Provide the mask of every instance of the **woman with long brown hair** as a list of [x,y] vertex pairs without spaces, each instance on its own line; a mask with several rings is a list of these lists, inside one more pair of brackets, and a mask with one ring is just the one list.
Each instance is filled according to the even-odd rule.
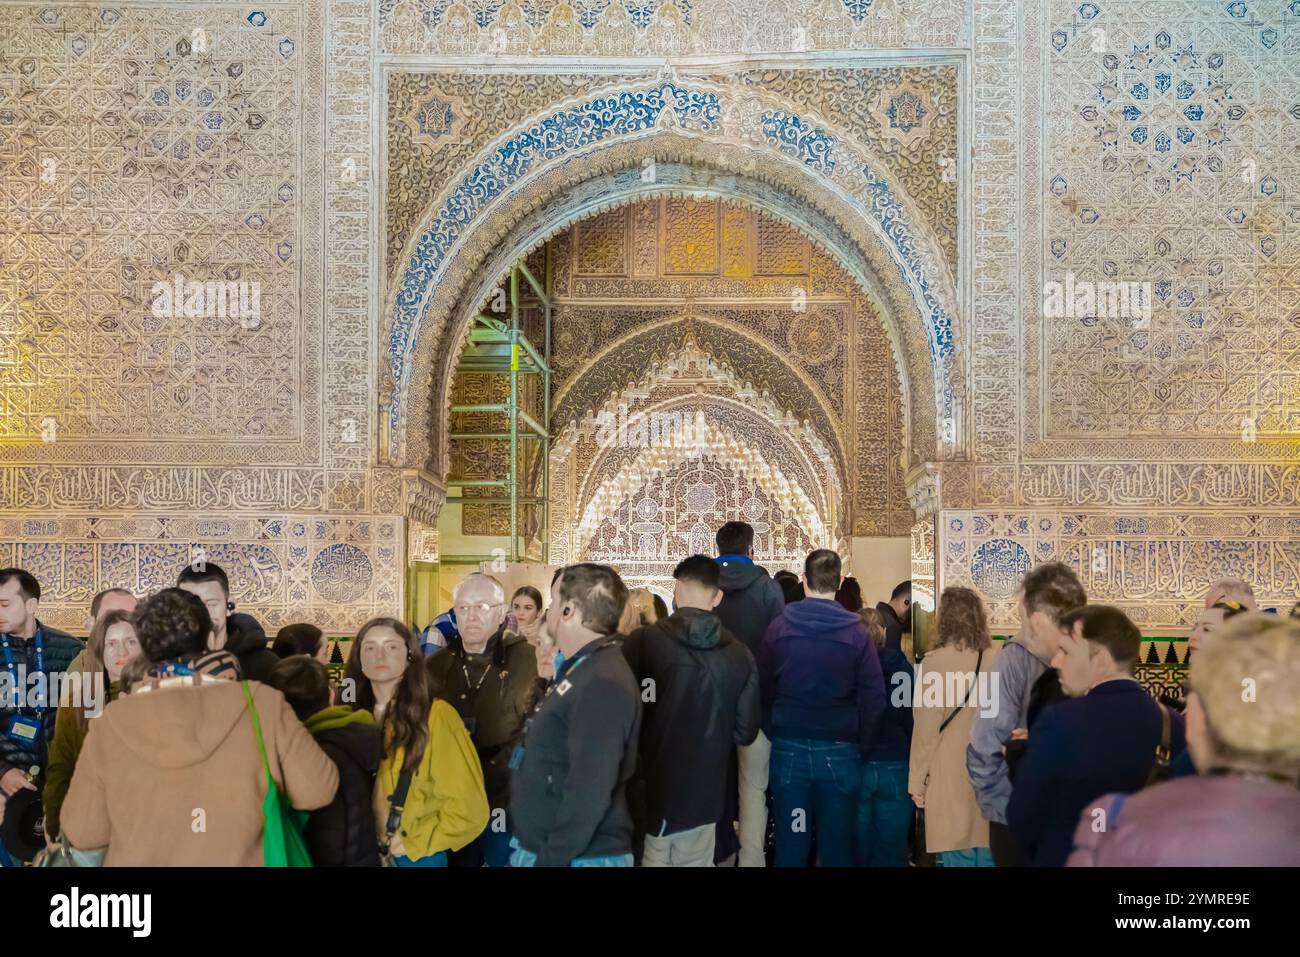
[[996,707],[991,670],[996,658],[984,608],[979,596],[968,588],[952,587],[944,589],[937,608],[937,643],[919,664],[913,698],[913,722],[908,789],[917,807],[924,809],[926,850],[937,855],[942,866],[994,866],[989,850],[988,825],[980,810],[966,767],[966,751],[977,710]]
[[384,756],[376,777],[374,801],[379,844],[394,866],[448,866],[448,851],[461,849],[475,839],[488,823],[489,812],[481,766],[469,734],[452,705],[433,697],[416,636],[402,621],[381,616],[364,624],[353,643],[340,690],[341,702],[372,712],[384,735]]
[[89,728],[89,719],[97,715],[120,693],[123,668],[140,654],[140,645],[130,612],[118,609],[104,613],[93,627],[85,649],[76,661],[79,682],[68,686],[79,700],[61,700],[57,714],[54,738],[51,742],[43,796],[46,832],[52,839],[59,836],[60,812]]
[[524,636],[531,644],[536,645],[541,628],[543,603],[540,591],[533,586],[525,585],[519,587],[513,594],[506,622],[507,632]]

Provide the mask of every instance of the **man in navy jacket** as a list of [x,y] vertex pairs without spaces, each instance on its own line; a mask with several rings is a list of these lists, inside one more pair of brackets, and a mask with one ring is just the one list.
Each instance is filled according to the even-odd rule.
[[764,728],[772,742],[770,778],[775,816],[776,866],[806,866],[810,855],[812,830],[815,823],[819,863],[824,866],[852,866],[855,816],[863,756],[871,749],[887,701],[879,658],[861,618],[834,601],[841,579],[841,560],[835,552],[818,548],[805,561],[804,581],[807,598],[787,606],[770,625],[757,657]]
[[[1140,653],[1141,633],[1122,611],[1111,606],[1089,605],[1063,615],[1059,624],[1068,631],[1051,663],[1060,675],[1062,688],[1072,697],[1043,712],[1035,726],[1007,811],[1007,823],[1031,863],[1038,866],[1063,866],[1071,850],[1073,835],[1082,811],[1104,794],[1115,792],[1131,793],[1145,786],[1162,742],[1162,707],[1132,675]],[[1184,749],[1183,717],[1166,708],[1170,725],[1168,748],[1174,754]]]

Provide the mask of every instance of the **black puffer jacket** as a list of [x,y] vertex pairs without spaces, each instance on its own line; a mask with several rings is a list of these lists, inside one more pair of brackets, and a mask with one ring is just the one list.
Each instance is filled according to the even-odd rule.
[[[45,746],[20,744],[5,733],[13,716],[19,712],[12,707],[12,688],[8,683],[10,676],[0,690],[5,691],[0,696],[0,776],[15,767],[26,772],[35,764],[45,770],[48,746],[53,737],[56,723],[57,701],[43,713],[42,724]],[[51,687],[50,679],[57,674],[65,674],[70,664],[85,648],[80,641],[69,634],[40,623],[38,618],[37,623],[42,641],[42,652],[47,688]],[[32,686],[23,683],[36,671],[35,641],[10,637],[10,647],[15,669],[19,675],[21,691],[25,691]],[[22,713],[35,719],[35,711],[22,709]],[[0,668],[4,668],[4,659],[0,656]]]
[[623,641],[624,654],[642,689],[643,711],[637,776],[644,785],[646,832],[653,835],[673,834],[718,821],[723,812],[728,761],[736,746],[752,744],[760,729],[761,713],[757,667],[748,649],[724,630],[714,613],[684,607],[658,623],[635,630]]
[[381,862],[376,837],[373,800],[375,775],[383,755],[381,734],[369,712],[354,710],[347,706],[333,706],[310,716],[304,723],[318,745],[339,768],[339,787],[330,805],[311,814],[304,832],[314,866],[379,866]]
[[470,732],[483,769],[486,793],[491,809],[507,809],[510,795],[510,758],[515,745],[521,740],[524,721],[539,693],[535,650],[525,637],[500,630],[489,642],[482,655],[468,655],[460,635],[450,638],[448,645],[427,659],[427,667],[436,695],[455,707]]
[[265,683],[270,672],[280,660],[268,647],[268,638],[262,626],[250,615],[242,613],[230,614],[227,620],[227,637],[225,649],[235,655],[239,662],[243,679],[259,681]]
[[779,583],[775,581],[763,567],[728,556],[717,560],[721,568],[721,588],[725,596],[714,611],[723,627],[746,646],[752,654],[756,654],[771,621],[781,614],[785,606],[784,594]]

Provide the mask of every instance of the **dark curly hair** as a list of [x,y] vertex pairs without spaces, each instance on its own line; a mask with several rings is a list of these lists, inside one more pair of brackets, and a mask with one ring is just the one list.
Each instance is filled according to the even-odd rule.
[[177,588],[166,588],[147,598],[135,611],[133,619],[144,658],[153,663],[201,654],[207,650],[208,638],[213,626],[206,605],[195,595]]
[[934,648],[949,646],[959,650],[984,650],[991,647],[991,638],[985,610],[979,596],[970,589],[955,586],[943,589],[937,608],[937,641]]

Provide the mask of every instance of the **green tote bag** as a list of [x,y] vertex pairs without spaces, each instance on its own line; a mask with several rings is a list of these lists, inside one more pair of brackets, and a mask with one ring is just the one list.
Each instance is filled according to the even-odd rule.
[[271,774],[257,710],[247,681],[240,681],[256,735],[262,763],[267,778],[267,793],[263,804],[264,824],[264,866],[269,867],[311,867],[312,862],[302,833],[308,814],[293,808],[279,790]]

